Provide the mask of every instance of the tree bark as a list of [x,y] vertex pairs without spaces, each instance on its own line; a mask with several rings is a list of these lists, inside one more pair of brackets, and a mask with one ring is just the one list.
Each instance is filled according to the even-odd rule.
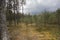
[[0,0],[0,40],[8,40],[8,32],[7,28],[8,30],[6,23],[6,17],[5,13],[6,7],[5,8],[6,4],[6,0]]

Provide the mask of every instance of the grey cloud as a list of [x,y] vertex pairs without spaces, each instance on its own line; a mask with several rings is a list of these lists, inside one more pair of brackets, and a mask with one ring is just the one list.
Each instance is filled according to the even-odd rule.
[[47,0],[45,0],[45,4],[44,5],[44,0],[41,2],[43,3],[38,4],[37,2],[33,0],[32,3],[30,0],[31,4],[30,5],[26,5],[26,8],[28,8],[24,10],[28,10],[26,11],[33,13],[38,13],[44,11],[44,9],[51,11],[54,11],[58,8],[60,8],[60,0],[50,0],[50,1],[49,5]]

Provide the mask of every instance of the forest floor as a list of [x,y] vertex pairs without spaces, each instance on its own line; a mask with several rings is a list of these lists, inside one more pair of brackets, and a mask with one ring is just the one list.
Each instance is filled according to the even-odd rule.
[[[10,27],[10,35],[12,35],[11,38],[13,37],[13,40],[58,40],[58,37],[56,36],[56,34],[54,34],[55,33],[54,31],[56,31],[57,28],[54,29],[52,29],[52,32],[48,30],[47,31],[41,31],[41,32],[39,32],[35,30],[37,29],[37,27],[35,27],[36,26],[35,24],[25,24],[25,23],[21,23],[15,26],[13,25]],[[14,26],[13,28],[12,26]],[[44,28],[43,29],[44,29]],[[53,32],[53,33],[52,33]]]

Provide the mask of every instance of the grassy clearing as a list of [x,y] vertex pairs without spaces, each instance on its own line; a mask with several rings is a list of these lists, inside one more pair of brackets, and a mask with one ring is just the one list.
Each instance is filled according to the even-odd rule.
[[12,34],[11,39],[16,40],[58,40],[59,39],[58,36],[60,35],[57,27],[55,26],[57,25],[49,25],[43,26],[45,25],[41,24],[37,26],[36,25],[35,23],[31,24],[21,23],[15,26],[13,25],[10,25],[10,29],[9,29],[11,36]]

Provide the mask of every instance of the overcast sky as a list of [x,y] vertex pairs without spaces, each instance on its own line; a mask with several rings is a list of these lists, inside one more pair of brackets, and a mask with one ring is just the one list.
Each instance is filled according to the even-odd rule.
[[28,12],[33,13],[37,13],[41,12],[46,9],[46,10],[50,11],[54,11],[58,8],[60,8],[60,0],[26,0],[26,5],[24,5],[24,10],[25,14],[26,12],[30,13]]

